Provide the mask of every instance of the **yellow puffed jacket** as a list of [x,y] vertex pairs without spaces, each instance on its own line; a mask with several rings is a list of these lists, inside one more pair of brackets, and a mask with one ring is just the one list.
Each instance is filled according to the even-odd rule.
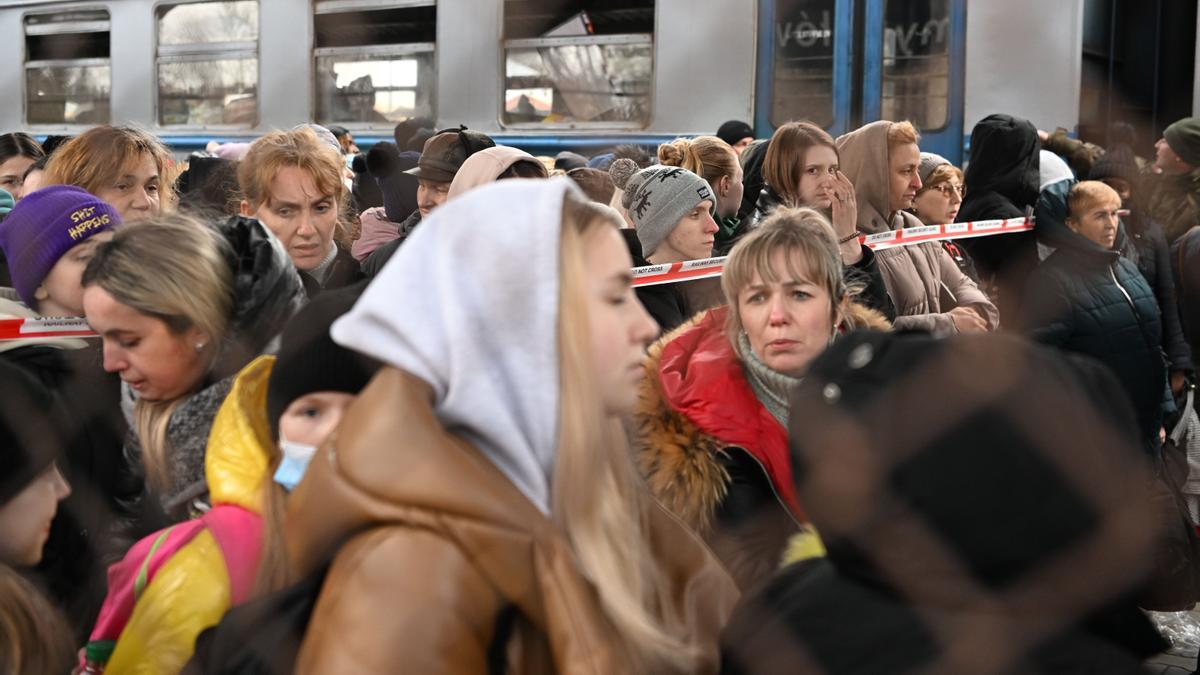
[[178,673],[191,656],[198,633],[216,624],[230,607],[246,600],[251,592],[261,550],[261,520],[262,488],[274,452],[265,412],[268,379],[275,357],[263,355],[242,369],[215,419],[206,449],[205,472],[213,509],[202,516],[151,535],[131,548],[123,561],[110,568],[108,596],[88,645],[116,643],[104,671],[110,675]]

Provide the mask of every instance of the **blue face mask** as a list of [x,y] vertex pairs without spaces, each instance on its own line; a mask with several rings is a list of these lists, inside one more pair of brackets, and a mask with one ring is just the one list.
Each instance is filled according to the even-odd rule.
[[311,459],[317,450],[315,446],[292,442],[281,438],[280,447],[283,457],[273,477],[274,481],[280,485],[288,492],[292,491],[304,476]]

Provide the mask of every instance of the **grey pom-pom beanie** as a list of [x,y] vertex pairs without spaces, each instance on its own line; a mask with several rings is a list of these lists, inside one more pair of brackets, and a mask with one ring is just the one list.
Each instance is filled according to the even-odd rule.
[[710,186],[703,178],[683,168],[657,165],[631,173],[623,162],[634,163],[629,160],[617,160],[610,168],[610,174],[616,186],[624,190],[622,204],[633,222],[645,256],[650,256],[669,235],[683,217],[693,210],[703,201],[708,200],[715,206],[715,198]]

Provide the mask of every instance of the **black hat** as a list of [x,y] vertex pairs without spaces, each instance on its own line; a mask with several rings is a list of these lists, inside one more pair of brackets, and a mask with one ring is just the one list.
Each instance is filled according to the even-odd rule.
[[69,417],[59,408],[53,395],[27,371],[5,361],[0,361],[0,505],[7,503],[43,472],[59,455],[65,443],[60,430]]
[[406,172],[421,179],[446,183],[452,182],[458,170],[468,157],[476,152],[496,146],[494,141],[488,136],[479,132],[468,130],[464,125],[458,128],[440,131],[426,141],[416,168]]
[[557,170],[569,171],[573,169],[586,167],[588,159],[577,153],[569,151],[562,151],[557,154],[555,158],[554,168]]
[[365,282],[318,295],[288,323],[281,336],[281,346],[269,379],[267,397],[268,422],[274,439],[278,439],[279,419],[290,404],[300,397],[313,392],[332,391],[356,394],[364,388],[381,365],[378,361],[336,344],[329,335],[330,325],[352,307],[365,288]]
[[1117,145],[1108,150],[1092,167],[1088,175],[1088,180],[1101,180],[1105,178],[1120,178],[1126,180],[1132,186],[1136,186],[1140,176],[1134,153],[1127,145]]
[[754,138],[755,134],[751,126],[745,122],[735,120],[731,120],[722,124],[719,128],[716,135],[731,146],[745,138]]
[[398,147],[392,143],[382,142],[374,144],[366,155],[366,169],[375,180],[381,194],[382,203],[388,220],[397,223],[401,222],[417,209],[416,196],[418,185],[417,178],[407,172],[417,166],[419,154],[410,152],[399,152]]

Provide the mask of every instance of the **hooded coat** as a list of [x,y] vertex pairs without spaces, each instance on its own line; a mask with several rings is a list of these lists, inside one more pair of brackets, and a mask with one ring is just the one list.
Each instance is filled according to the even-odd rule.
[[[1008,115],[996,114],[983,118],[972,131],[969,162],[964,175],[965,196],[959,212],[959,220],[968,222],[1025,217],[1037,202],[1040,185],[1040,144],[1036,128],[1029,121]],[[963,244],[974,259],[982,277],[995,280],[999,295],[997,302],[1003,316],[1016,317],[1020,309],[1025,281],[1037,263],[1036,239],[1032,233],[1012,233],[1006,235],[963,240]]]
[[[388,364],[347,410],[335,439],[322,448],[289,499],[286,535],[293,572],[301,579],[330,564],[296,663],[300,673],[387,672],[403,669],[423,673],[627,673],[620,641],[554,512],[550,491],[558,443],[559,360],[558,356],[559,250],[563,200],[578,190],[566,178],[547,181],[504,181],[481,187],[439,208],[331,331],[334,341]],[[647,497],[643,514],[650,554],[667,584],[661,616],[667,630],[699,655],[695,672],[715,672],[715,639],[737,591],[700,540]],[[395,293],[420,281],[426,283],[423,294]],[[486,219],[494,225],[483,229],[459,227]],[[451,264],[488,259],[489,265]]]
[[1135,264],[1121,257],[1118,251],[1104,248],[1074,232],[1056,218],[1065,216],[1065,211],[1040,207],[1038,233],[1057,248],[1029,277],[1026,299],[1020,323],[1021,330],[1038,342],[1093,357],[1111,369],[1134,405],[1143,441],[1150,452],[1157,446],[1158,433],[1163,421],[1163,404],[1166,385],[1166,366],[1162,349],[1162,326],[1159,309],[1152,290]]
[[1187,174],[1158,176],[1155,182],[1155,189],[1149,205],[1149,212],[1153,219],[1161,223],[1168,242],[1173,242],[1200,223],[1200,167]]
[[[970,307],[984,319],[990,331],[999,327],[1000,314],[990,300],[962,271],[937,242],[924,243],[879,251],[875,254],[883,279],[896,310],[895,328],[922,330],[941,336],[958,333],[953,319],[948,313],[951,307],[942,308],[942,297],[948,297],[959,307]],[[858,230],[870,234],[908,227],[920,227],[924,224],[909,212],[890,210],[889,152],[887,136],[891,123],[880,120],[837,138],[842,171],[854,183],[858,208]]]
[[[1112,376],[1088,358],[1068,357],[1004,334],[961,336],[942,341],[919,335],[858,333],[826,350],[793,395],[790,438],[797,490],[827,546],[827,558],[790,565],[742,602],[722,635],[722,673],[733,675],[800,673],[859,674],[929,672],[968,673],[1141,674],[1143,660],[1166,646],[1144,614],[1127,598],[1146,572],[1154,529],[1146,467],[1138,455],[1134,420]],[[855,471],[863,489],[846,490],[845,472]],[[993,373],[980,379],[961,375],[978,372]]]
[[[767,577],[778,567],[789,538],[800,530],[805,518],[792,486],[786,430],[757,398],[745,374],[744,367],[726,333],[727,306],[701,314],[658,341],[648,352],[633,420],[634,454],[652,492],[662,504],[701,535],[744,591]],[[852,303],[845,329],[890,330],[890,326],[882,314]]]
[[267,383],[275,357],[266,356],[256,359],[239,374],[216,417],[205,457],[207,485],[213,508],[201,517],[152,534],[131,548],[125,559],[111,568],[109,594],[89,641],[115,641],[115,646],[105,672],[178,673],[191,656],[196,637],[206,628],[215,625],[229,608],[250,598],[262,548],[261,528],[262,486],[269,473],[273,445],[265,416]]

